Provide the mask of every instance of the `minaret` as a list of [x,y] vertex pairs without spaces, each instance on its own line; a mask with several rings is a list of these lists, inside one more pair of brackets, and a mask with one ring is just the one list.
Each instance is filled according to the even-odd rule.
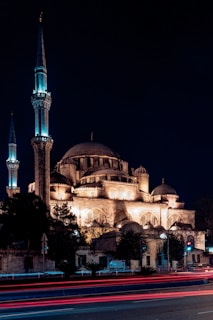
[[9,135],[8,152],[8,160],[7,158],[6,163],[8,170],[8,185],[6,188],[6,190],[8,197],[13,197],[13,194],[18,193],[20,192],[20,188],[17,186],[18,176],[19,162],[17,159],[17,148],[15,132],[14,125],[13,117],[13,113],[11,113],[11,118]]
[[39,20],[38,44],[36,65],[34,70],[35,74],[35,88],[32,95],[31,100],[34,109],[35,115],[35,136],[32,138],[31,143],[34,150],[34,167],[35,189],[35,194],[41,197],[42,200],[49,206],[50,194],[50,152],[52,148],[53,142],[52,138],[49,134],[49,112],[51,105],[51,93],[47,89],[47,73],[45,53],[43,36],[42,21],[42,13]]

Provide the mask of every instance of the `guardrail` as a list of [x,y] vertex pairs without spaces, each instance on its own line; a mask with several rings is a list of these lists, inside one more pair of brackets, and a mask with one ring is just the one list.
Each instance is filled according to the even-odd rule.
[[24,273],[16,273],[0,274],[0,280],[3,279],[7,280],[11,279],[10,280],[31,278],[39,278],[56,277],[60,277],[58,276],[64,277],[64,273],[60,271],[45,271],[47,272],[42,272]]

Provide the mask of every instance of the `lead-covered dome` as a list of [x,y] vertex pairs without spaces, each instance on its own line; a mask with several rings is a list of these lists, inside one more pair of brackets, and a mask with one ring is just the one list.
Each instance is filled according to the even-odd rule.
[[130,221],[126,220],[125,222],[121,223],[121,226],[120,231],[124,233],[132,232],[141,234],[143,233],[143,229],[141,225],[138,223],[134,221]]
[[119,154],[107,146],[101,143],[96,142],[92,141],[88,141],[90,142],[86,142],[78,144],[70,148],[64,155],[62,159],[62,160],[68,158],[83,156],[106,156],[111,157],[120,158]]
[[55,171],[53,171],[52,173],[51,171],[50,178],[50,184],[59,184],[72,185],[70,180],[63,175]]
[[177,194],[176,190],[169,185],[164,183],[164,179],[163,178],[162,184],[153,189],[153,191],[151,193],[152,196],[163,195],[168,195],[172,194],[173,195],[177,195]]

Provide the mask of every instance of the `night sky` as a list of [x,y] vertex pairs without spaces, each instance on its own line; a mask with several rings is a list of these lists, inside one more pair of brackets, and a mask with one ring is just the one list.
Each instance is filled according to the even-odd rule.
[[34,180],[34,158],[31,140],[34,134],[34,112],[31,102],[31,96],[34,86],[34,70],[36,55],[38,18],[43,10],[44,24],[43,22],[48,75],[48,89],[52,94],[52,105],[50,111],[50,134],[55,141],[51,153],[51,170],[69,148],[76,144],[90,140],[90,135],[93,130],[94,140],[107,145],[119,153],[122,159],[127,160],[134,169],[143,164],[150,176],[150,191],[161,183],[162,178],[178,192],[181,201],[186,201],[186,208],[193,208],[193,203],[199,198],[213,193],[213,116],[212,112],[213,106],[213,12],[210,1],[100,1],[46,1],[32,0],[28,1],[0,0],[0,26],[1,40],[0,53],[1,69],[0,86],[1,90],[0,143],[0,199],[5,197],[8,180],[7,166],[10,114],[13,110],[17,144],[17,157],[20,162],[18,182],[22,192],[27,192],[27,185]]

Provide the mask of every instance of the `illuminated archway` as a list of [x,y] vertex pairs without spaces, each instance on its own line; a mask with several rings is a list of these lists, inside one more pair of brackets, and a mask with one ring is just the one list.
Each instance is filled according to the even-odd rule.
[[151,223],[154,227],[158,225],[159,223],[157,218],[154,214],[150,212],[147,212],[143,214],[140,220],[140,221],[143,226],[148,223]]

